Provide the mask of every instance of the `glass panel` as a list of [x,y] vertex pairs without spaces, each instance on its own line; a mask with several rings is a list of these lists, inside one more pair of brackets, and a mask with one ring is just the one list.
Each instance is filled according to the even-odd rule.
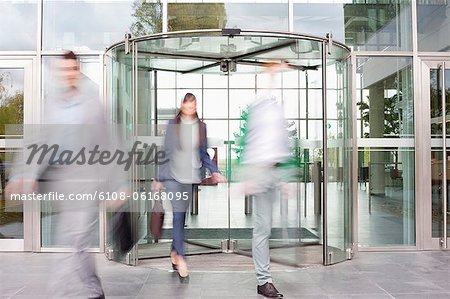
[[[227,88],[228,84],[228,76],[226,76],[222,74],[216,75],[218,74],[204,74],[203,76],[203,80],[204,88]],[[231,78],[234,76],[230,76],[230,80],[231,82]]]
[[[117,125],[121,138],[125,143],[126,149],[131,149],[134,138],[132,133],[133,127],[133,120],[132,82],[132,67],[126,64],[129,62],[125,59],[124,46],[120,46],[107,53],[105,61],[109,70],[106,74],[106,106],[108,109],[107,113],[110,117],[111,123]],[[112,233],[112,219],[116,211],[113,209],[108,209],[105,216],[106,221],[105,226],[105,252],[109,258],[123,263],[135,265],[137,263],[136,246],[127,254],[121,256],[116,253],[113,245],[117,244],[117,236]],[[128,205],[132,212],[137,212],[131,214],[133,221],[143,220],[139,218],[141,210],[146,208],[145,203],[129,201]],[[137,175],[134,182],[135,192],[147,190],[141,185],[140,176]],[[141,114],[136,117],[140,120],[135,123],[143,122],[142,118],[151,112],[142,107]],[[132,182],[133,167],[127,173],[128,182]],[[133,237],[138,235],[136,226],[132,225],[131,232]],[[146,172],[139,172],[140,175]],[[141,182],[144,184],[149,182]]]
[[14,169],[17,165],[13,163],[17,150],[16,148],[18,139],[23,137],[24,113],[24,94],[29,91],[24,90],[25,76],[25,70],[20,68],[0,68],[0,239],[24,239],[24,201],[20,200],[7,200],[5,194],[5,188],[9,178],[11,177]]
[[312,1],[294,0],[294,31],[321,36],[325,36],[329,32],[333,32],[333,38],[350,46],[354,46],[356,51],[397,51],[401,50],[405,51],[412,50],[412,40],[411,7],[410,1],[404,0],[386,1],[382,0],[372,1],[320,1],[320,3],[312,3]]
[[[361,58],[357,60],[357,79],[360,88],[357,88],[359,115],[358,123],[360,124],[358,134],[360,138],[367,138],[368,148],[360,148],[358,152],[358,170],[359,234],[360,246],[376,247],[391,246],[410,246],[415,244],[414,152],[414,120],[412,78],[412,63],[410,58],[375,58]],[[383,144],[370,142],[370,138],[383,138]]]
[[[5,125],[23,125],[24,121],[24,69],[12,69],[0,68],[0,139],[4,139],[6,135],[11,135],[13,132],[6,132]],[[23,130],[19,132],[14,132],[14,135],[18,134],[22,134]]]
[[157,92],[157,119],[160,120],[166,120],[171,119],[175,117],[177,111],[176,90],[170,89],[164,90],[163,88],[162,90],[158,89]]
[[169,3],[168,8],[168,21],[169,31],[176,31],[194,29],[206,29],[229,28],[237,27],[238,28],[280,31],[288,31],[288,8],[287,3],[259,3],[256,6],[252,3]]
[[349,61],[345,60],[347,56],[345,52],[338,49],[334,49],[335,58],[332,59],[328,58],[326,70],[327,78],[327,125],[327,186],[326,209],[327,225],[326,229],[327,247],[325,248],[326,256],[326,264],[331,264],[347,259],[347,255],[346,250],[351,248],[350,220],[352,159],[352,124],[351,92],[349,88]]
[[[298,265],[305,263],[317,264],[322,262],[322,223],[321,200],[322,180],[320,178],[323,157],[322,144],[322,112],[314,116],[318,126],[311,126],[312,119],[301,121],[307,117],[307,94],[312,91],[307,88],[309,79],[304,71],[295,71],[287,70],[282,73],[276,74],[273,82],[269,75],[262,73],[257,74],[256,91],[257,97],[268,93],[270,85],[275,88],[270,91],[283,106],[286,118],[286,127],[289,137],[294,164],[283,177],[286,184],[284,191],[277,189],[273,192],[271,206],[266,208],[271,210],[270,214],[272,218],[271,236],[269,242],[271,260]],[[230,188],[231,200],[231,239],[237,239],[239,251],[248,252],[252,249],[252,235],[251,228],[256,217],[255,204],[258,198],[244,195],[235,180]],[[241,115],[242,119],[230,122],[231,131],[236,144],[233,148],[232,161],[233,169],[239,170],[239,158],[242,148],[239,144],[239,140],[244,136],[248,125],[247,115],[248,109],[242,109]],[[310,43],[310,47],[305,57],[309,55],[311,59],[304,58],[300,59],[294,58],[293,63],[304,65],[317,65],[320,54],[316,50],[320,49],[317,44]],[[242,89],[229,92],[235,96],[230,98],[230,106],[247,105],[254,102],[242,99],[254,94],[255,90],[250,88],[246,97],[241,96]],[[257,55],[257,59],[269,59],[269,57],[282,57],[293,54],[289,50],[284,52],[279,50]],[[319,69],[306,71],[313,77],[315,87],[322,88],[322,79]],[[309,125],[310,135],[300,134],[300,122],[305,129],[307,121]],[[316,101],[322,101],[321,90],[312,90],[318,94]],[[301,45],[303,41],[297,41],[294,45]],[[270,127],[270,121],[263,124]]]
[[[431,134],[432,138],[442,138],[442,70],[434,69],[430,69],[430,94],[431,130]],[[450,91],[450,72],[447,68],[445,72],[446,83],[445,81],[446,93],[446,97],[448,98]],[[450,123],[448,123],[448,119],[450,114],[450,103],[446,104],[447,121],[446,132],[447,136],[450,136]]]
[[[174,117],[180,106],[182,99],[187,92],[193,93],[197,99],[197,111],[207,126],[207,134],[209,146],[208,153],[223,174],[227,174],[227,149],[224,145],[224,141],[228,139],[227,129],[228,125],[228,94],[226,89],[214,89],[215,85],[227,87],[228,79],[222,80],[224,76],[210,75],[204,75],[209,78],[205,80],[202,73],[179,74],[159,70],[148,73],[157,73],[157,101],[151,101],[151,96],[140,96],[139,101],[140,109],[147,110],[157,109],[157,117],[154,121],[159,125],[154,131],[147,132],[148,140],[156,138],[155,134],[164,136],[166,129],[165,124]],[[186,223],[186,254],[216,251],[221,249],[221,240],[227,238],[228,214],[227,184],[212,185],[206,182],[194,189],[194,200],[198,197],[197,205],[192,205],[187,212]],[[149,226],[153,204],[151,203],[141,209],[138,224],[139,230],[145,232],[139,240],[138,253],[140,258],[167,256],[170,251],[173,226],[172,206],[170,200],[163,203],[166,212],[163,229],[163,234],[156,244],[151,234]],[[138,60],[140,70],[146,67],[153,68],[157,62],[159,68],[167,68],[176,70],[193,68],[204,65],[204,62],[196,60],[157,58],[140,52],[138,57],[146,57]],[[151,186],[148,182],[149,178],[155,177],[156,171],[154,165],[147,167],[140,166],[139,177],[141,190],[150,190]],[[149,86],[154,91],[155,86],[149,81],[151,77],[142,72],[138,72],[138,94],[145,94]],[[139,50],[148,51],[155,51],[160,42],[145,41],[139,44]],[[142,128],[149,125],[143,117],[139,122]],[[159,144],[163,144],[165,136],[161,139],[154,139]],[[177,46],[167,40],[166,46]],[[138,130],[145,131],[145,127]],[[177,38],[173,40],[184,41]]]
[[361,118],[359,120],[369,132],[359,137],[364,138],[410,138],[414,136],[414,123],[412,83],[412,60],[409,58],[372,58],[361,58],[357,59],[357,79],[360,80],[361,88],[356,90],[360,100],[357,104],[361,114]]
[[2,29],[0,31],[0,38],[3,42],[0,45],[0,51],[9,51],[28,50],[37,51],[37,1],[35,0],[13,1],[5,0],[0,2],[0,17]]
[[90,1],[44,0],[43,7],[43,49],[48,50],[53,50],[70,49],[78,51],[101,50],[118,41],[123,40],[125,32],[130,32],[136,36],[152,33],[161,32],[162,17],[161,12],[162,4],[149,1],[142,2],[141,4],[135,1],[128,0],[110,1]]
[[[443,229],[443,202],[442,197],[443,165],[443,161],[442,140],[441,143],[441,147],[431,147],[431,174],[432,210],[432,238],[439,238],[444,236]],[[447,175],[450,175],[447,165]],[[449,152],[447,152],[447,160],[449,156]]]
[[366,247],[409,246],[415,245],[415,207],[414,184],[414,147],[386,147],[382,148],[358,148],[358,203],[359,225],[358,231],[359,246]]
[[[180,36],[170,37],[163,39],[154,39],[139,41],[139,59],[145,60],[139,63],[144,66],[154,67],[153,63],[158,63],[158,67],[173,68],[178,64],[184,66],[179,70],[188,69],[185,65],[189,63],[193,66],[201,66],[202,62],[207,65],[216,62],[217,59],[249,54],[249,57],[254,56],[262,60],[273,59],[275,51],[281,51],[289,58],[297,59],[299,57],[313,57],[317,56],[318,50],[317,42],[313,42],[313,47],[304,50],[303,44],[283,37],[263,36],[235,36],[231,40],[226,36],[216,35],[206,36]],[[187,55],[186,59],[167,58],[155,57],[156,53],[175,55]],[[189,55],[205,57],[205,61],[195,60],[189,60]],[[281,48],[272,52],[256,55],[256,54],[274,48]],[[312,42],[308,42],[309,46]]]
[[6,200],[4,191],[13,167],[13,151],[2,148],[0,148],[0,183],[1,187],[0,202],[0,239],[24,239],[24,217],[23,209],[24,203],[22,200],[16,201],[10,200]]
[[167,88],[175,88],[176,78],[176,73],[173,72],[157,71],[157,83],[158,89]]
[[450,51],[450,43],[448,37],[450,34],[450,20],[448,17],[448,12],[450,8],[450,2],[438,0],[433,1],[423,0],[417,0],[417,16],[418,38],[418,47],[419,51],[436,52],[434,51],[445,52]]
[[[430,104],[431,134],[432,138],[431,145],[431,185],[432,207],[432,238],[444,237],[443,216],[444,218],[442,193],[443,183],[443,162],[444,156],[442,146],[442,124],[443,120],[442,113],[442,69],[430,69]],[[445,69],[445,79],[446,115],[446,135],[449,136],[450,124],[449,125],[450,106],[449,102],[450,96],[450,69]],[[447,150],[445,157],[447,161],[447,191],[448,190],[450,175],[449,169],[450,165],[450,152]],[[447,193],[447,209],[450,205],[449,198],[449,193]],[[448,224],[447,229],[447,236],[450,231]]]
[[[58,207],[54,202],[48,201],[41,201],[41,246],[45,248],[58,248],[65,247],[68,245],[60,242],[64,239],[59,237],[57,227],[61,220],[59,217],[60,213],[56,212]],[[101,80],[101,69],[99,64],[98,57],[79,56],[80,67],[80,71],[82,75],[80,79],[87,94],[93,99],[99,99],[99,84]],[[50,56],[43,57],[42,64],[42,86],[43,90],[42,92],[44,107],[44,112],[49,99],[61,93],[60,81],[58,77],[58,71],[55,64],[61,57]],[[92,241],[89,245],[94,248],[99,248],[99,225],[95,225],[92,231]]]
[[254,89],[256,85],[255,84],[256,79],[254,73],[250,74],[241,74],[237,75],[231,74],[231,76],[229,76],[229,80],[230,88],[252,88]]
[[225,89],[209,89],[204,91],[204,97],[203,110],[204,108],[203,117],[206,119],[220,118],[224,118],[224,119],[228,118],[228,91]]

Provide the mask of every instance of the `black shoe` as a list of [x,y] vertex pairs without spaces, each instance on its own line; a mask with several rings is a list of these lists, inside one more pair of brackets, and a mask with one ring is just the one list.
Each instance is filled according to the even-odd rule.
[[97,297],[89,297],[89,299],[105,299],[105,297],[103,293],[102,295],[101,295]]
[[183,277],[180,275],[179,274],[179,279],[180,283],[185,284],[189,284],[190,278],[189,280],[189,275],[185,277]]
[[263,285],[257,287],[257,293],[266,297],[271,298],[283,298],[283,296],[280,292],[279,294],[278,290],[274,287],[275,286],[271,283],[268,282]]

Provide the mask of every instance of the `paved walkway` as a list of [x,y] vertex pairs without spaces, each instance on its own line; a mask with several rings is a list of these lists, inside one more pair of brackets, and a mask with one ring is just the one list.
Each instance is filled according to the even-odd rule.
[[[275,264],[272,271],[277,288],[284,293],[286,298],[362,298],[366,299],[377,298],[450,298],[450,252],[438,251],[431,252],[375,253],[360,253],[354,260],[328,267],[318,266],[310,266],[303,268],[294,268]],[[175,273],[171,273],[168,259],[144,260],[136,268],[107,261],[102,254],[96,254],[98,269],[107,298],[263,298],[256,295],[255,279],[250,258],[232,254],[214,254],[189,257],[191,279],[189,284],[180,284]],[[48,298],[47,286],[51,278],[51,263],[62,254],[50,253],[0,253],[0,298]],[[73,277],[67,284],[67,288],[76,291],[80,289],[78,281]]]

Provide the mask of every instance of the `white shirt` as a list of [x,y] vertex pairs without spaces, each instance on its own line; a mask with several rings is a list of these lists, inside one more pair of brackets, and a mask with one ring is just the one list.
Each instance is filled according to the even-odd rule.
[[243,155],[243,164],[274,164],[285,161],[291,156],[289,148],[289,142],[284,115],[282,107],[278,104],[275,96],[269,94],[261,97],[250,105],[248,119],[246,140]]
[[180,146],[174,149],[171,166],[171,176],[177,181],[185,184],[200,183],[201,181],[199,169],[201,168],[201,163],[199,151],[199,126],[198,119],[189,120],[181,117],[181,123],[177,129],[179,129],[179,144]]

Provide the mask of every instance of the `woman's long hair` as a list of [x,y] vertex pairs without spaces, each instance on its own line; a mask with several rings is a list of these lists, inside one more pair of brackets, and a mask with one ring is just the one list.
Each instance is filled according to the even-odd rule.
[[[201,121],[196,111],[195,116],[198,120],[199,126],[198,125],[199,131],[199,146],[202,146],[205,141],[206,143],[206,128],[205,124]],[[181,118],[183,114],[182,111],[181,106],[175,118],[175,122],[177,126],[176,131],[178,140],[179,141],[180,141],[180,137],[179,126],[181,123]],[[183,104],[187,102],[192,102],[196,100],[196,98],[194,94],[190,93],[186,93],[186,94],[183,99],[182,104]],[[181,145],[178,141],[178,145],[179,149],[181,149]]]
[[[182,104],[183,104],[187,102],[191,102],[196,101],[196,98],[194,94],[190,93],[186,93],[186,94],[183,99]],[[182,111],[181,106],[175,118],[178,125],[181,121]],[[198,120],[199,118],[197,112],[196,111],[195,116]]]

